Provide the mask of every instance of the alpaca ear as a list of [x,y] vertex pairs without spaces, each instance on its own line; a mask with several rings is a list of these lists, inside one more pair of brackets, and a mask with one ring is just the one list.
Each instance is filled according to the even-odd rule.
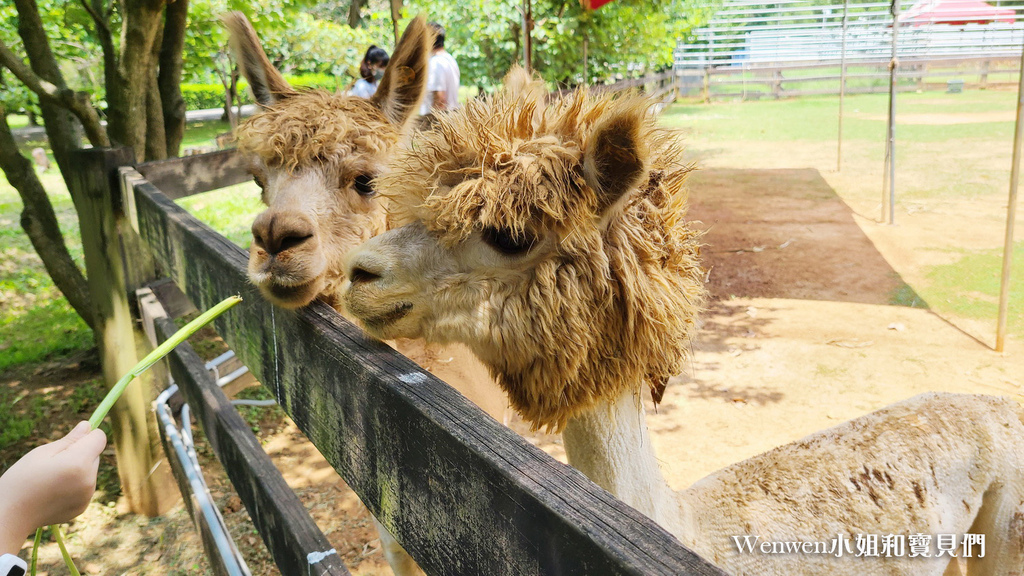
[[389,121],[401,128],[415,115],[426,89],[428,67],[435,34],[429,29],[424,15],[418,15],[407,27],[396,47],[371,102],[380,108]]
[[264,106],[268,106],[282,99],[295,94],[295,90],[285,80],[281,74],[270,62],[251,23],[241,12],[234,11],[221,15],[221,20],[229,30],[231,50],[257,102]]
[[648,147],[642,136],[642,128],[647,108],[628,101],[625,106],[621,105],[615,106],[606,117],[598,122],[584,152],[584,175],[589,186],[597,193],[599,201],[598,212],[603,214],[636,187],[647,174]]
[[546,88],[542,80],[532,75],[516,63],[509,71],[503,79],[503,88],[505,92],[515,97],[523,96],[531,100],[539,102],[543,102],[547,94]]

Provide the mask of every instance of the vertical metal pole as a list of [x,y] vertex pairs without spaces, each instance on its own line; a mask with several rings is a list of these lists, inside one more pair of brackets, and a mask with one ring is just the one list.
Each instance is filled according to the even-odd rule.
[[583,30],[583,85],[589,85],[588,62],[588,55],[589,35],[586,29]]
[[844,0],[842,22],[841,51],[841,56],[840,60],[841,64],[840,79],[839,103],[837,149],[837,172],[841,171],[842,148],[843,109],[844,103],[846,76],[846,47],[848,16],[848,0]]
[[524,57],[523,55],[524,67],[527,72],[532,72],[532,9],[531,0],[523,0],[523,45]]
[[1008,204],[1006,230],[1002,268],[995,351],[1002,352],[1004,348],[1007,327],[1009,294],[1013,253],[1013,243],[1021,152],[1022,139],[1024,139],[1024,126],[1022,126],[1022,111],[1024,111],[1024,51],[1022,51],[1020,75],[1019,80],[1017,113],[1015,130]]
[[888,192],[889,212],[889,225],[894,224],[895,197],[895,125],[896,103],[896,81],[898,65],[897,43],[899,26],[900,0],[892,0],[891,9],[893,18],[892,31],[892,54],[890,64],[889,116],[888,121],[888,148],[889,188]]

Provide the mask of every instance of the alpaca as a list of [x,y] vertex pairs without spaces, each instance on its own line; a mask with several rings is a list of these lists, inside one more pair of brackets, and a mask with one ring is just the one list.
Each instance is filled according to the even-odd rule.
[[956,534],[984,534],[987,555],[965,559],[972,573],[1007,575],[1024,572],[1024,412],[1012,401],[980,396],[932,394],[914,398],[720,470],[677,494],[660,475],[638,394],[646,386],[658,402],[668,377],[681,371],[704,297],[698,235],[685,221],[687,171],[676,135],[658,128],[647,100],[634,94],[617,99],[581,91],[546,105],[516,70],[505,91],[439,119],[433,130],[418,135],[410,149],[396,153],[379,185],[391,201],[396,228],[373,238],[349,255],[345,305],[370,334],[383,338],[408,337],[467,344],[489,368],[515,407],[532,425],[561,431],[570,462],[598,484],[654,520],[708,560],[735,574],[954,574],[960,560],[902,556],[862,558],[821,554],[765,554],[760,542],[825,542],[838,538]]
[[[374,188],[374,179],[381,173],[388,157],[406,137],[426,86],[426,74],[432,38],[424,17],[414,18],[404,33],[374,97],[368,100],[321,90],[295,90],[268,59],[251,24],[241,13],[232,12],[222,18],[230,31],[232,49],[261,110],[237,128],[238,149],[249,159],[250,171],[262,191],[262,201],[269,207],[253,222],[248,271],[250,280],[270,302],[287,309],[300,308],[319,298],[344,314],[338,291],[344,278],[343,255],[361,242],[386,230],[386,207]],[[462,345],[439,346],[401,339],[392,346],[444,380],[493,417],[504,421],[507,401],[477,359]],[[421,573],[395,540],[378,524],[386,557],[398,575]]]

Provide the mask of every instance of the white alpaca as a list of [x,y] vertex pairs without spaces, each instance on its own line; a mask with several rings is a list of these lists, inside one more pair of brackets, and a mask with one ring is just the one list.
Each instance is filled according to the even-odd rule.
[[[966,561],[972,573],[1005,576],[1024,572],[1024,426],[1018,405],[988,396],[922,395],[723,469],[678,494],[671,491],[658,468],[638,394],[647,385],[659,399],[667,377],[680,371],[703,295],[697,236],[685,223],[685,172],[676,136],[657,128],[647,101],[633,96],[615,100],[579,93],[548,105],[515,80],[505,92],[439,119],[438,127],[420,136],[410,150],[398,152],[381,184],[393,203],[393,218],[403,226],[373,238],[350,256],[345,304],[370,332],[382,338],[423,337],[429,341],[465,343],[489,367],[517,410],[536,425],[562,429],[569,462],[597,483],[664,526],[707,559],[735,574],[810,575],[955,574],[959,563],[948,558],[855,557],[805,553],[770,554],[759,548],[762,542],[825,542],[841,538],[953,534],[961,540],[967,532],[985,535],[985,557]],[[738,548],[756,538],[757,552],[743,553]]]

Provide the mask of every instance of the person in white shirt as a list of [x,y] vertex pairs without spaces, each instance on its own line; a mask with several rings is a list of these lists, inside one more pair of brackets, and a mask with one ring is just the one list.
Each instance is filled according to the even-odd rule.
[[436,33],[432,54],[429,63],[428,71],[427,90],[422,102],[420,112],[422,116],[434,112],[458,109],[458,92],[460,84],[460,72],[457,62],[445,49],[445,29],[434,21],[429,25]]
[[374,45],[371,45],[360,64],[360,72],[361,78],[356,81],[349,94],[355,96],[367,99],[373,96],[381,79],[383,78],[384,71],[389,62],[389,54],[384,50]]

